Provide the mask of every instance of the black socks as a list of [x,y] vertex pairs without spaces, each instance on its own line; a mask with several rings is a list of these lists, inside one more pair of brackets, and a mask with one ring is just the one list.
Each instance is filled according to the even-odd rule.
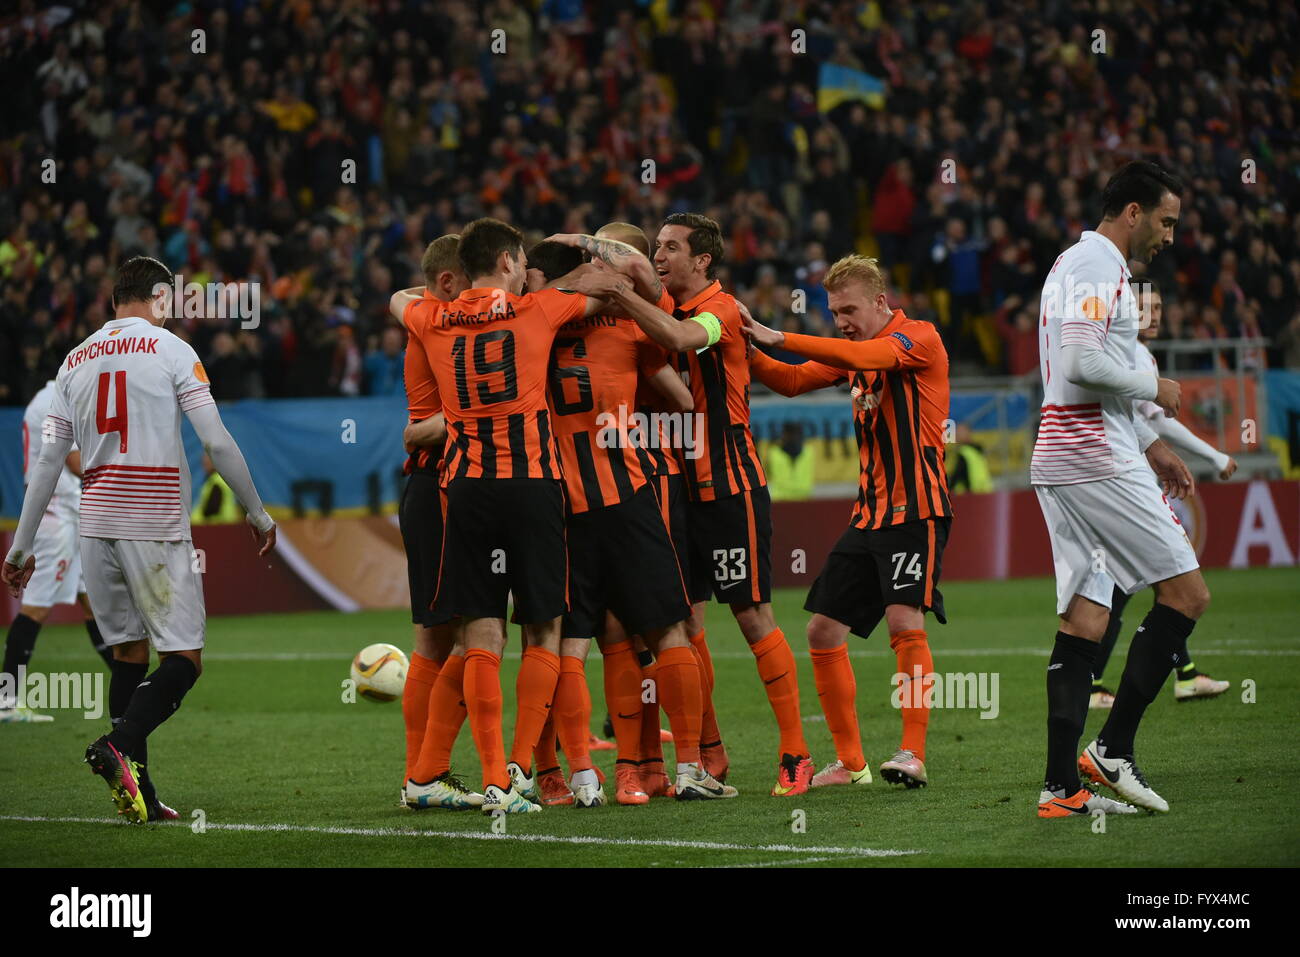
[[92,618],[85,620],[85,625],[92,647],[112,672],[114,661],[111,650],[104,642],[102,635],[96,621]]
[[[142,760],[142,748],[148,736],[178,709],[182,700],[197,678],[197,670],[193,663],[179,654],[173,654],[162,660],[157,669],[134,688],[123,715],[108,738],[114,747],[138,761]],[[113,707],[113,694],[110,690],[110,714]],[[117,681],[117,670],[114,671],[114,685]]]
[[1077,765],[1078,742],[1085,725],[1094,666],[1098,653],[1098,643],[1058,631],[1047,674],[1048,720],[1048,758],[1045,778],[1047,790],[1064,790],[1066,796],[1076,793],[1080,787]]
[[18,667],[27,665],[30,660],[41,625],[33,619],[21,613],[15,617],[8,630],[3,660],[3,673],[10,675],[13,683],[12,687],[17,691]]
[[1133,637],[1124,671],[1111,712],[1098,737],[1099,744],[1105,747],[1105,757],[1131,756],[1134,751],[1134,741],[1138,725],[1148,705],[1154,700],[1170,671],[1185,653],[1187,639],[1195,626],[1195,621],[1168,606],[1157,603],[1152,608]]

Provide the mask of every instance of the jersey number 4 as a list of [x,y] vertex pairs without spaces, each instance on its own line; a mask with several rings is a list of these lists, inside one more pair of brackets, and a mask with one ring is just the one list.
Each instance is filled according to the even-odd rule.
[[[128,447],[128,430],[126,372],[121,371],[99,373],[96,408],[96,425],[99,435],[118,433],[120,441],[120,454],[126,454]],[[113,399],[114,415],[108,415],[110,387],[114,395]]]

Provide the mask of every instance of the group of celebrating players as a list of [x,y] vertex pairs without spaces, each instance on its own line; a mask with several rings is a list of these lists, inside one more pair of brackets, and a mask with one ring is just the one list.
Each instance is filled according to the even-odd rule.
[[[426,285],[394,293],[389,310],[407,331],[408,477],[400,508],[416,636],[402,704],[407,738],[403,806],[533,814],[546,805],[600,806],[608,799],[588,747],[592,706],[584,665],[593,638],[602,649],[605,697],[617,745],[615,801],[732,799],[703,614],[710,596],[728,605],[751,651],[778,728],[776,796],[872,781],[861,743],[847,634],[868,637],[883,618],[902,681],[902,741],[880,774],[908,788],[926,786],[925,749],[933,671],[924,615],[947,621],[938,583],[952,515],[944,468],[949,362],[936,328],[892,308],[876,261],[848,254],[823,279],[840,339],[782,333],[758,324],[715,278],[724,247],[718,223],[692,212],[668,216],[652,245],[637,226],[612,222],[591,235],[556,235],[527,250],[513,225],[484,218],[430,244],[422,264]],[[1157,417],[1177,415],[1179,386],[1134,359],[1140,307],[1127,264],[1171,243],[1181,185],[1157,166],[1136,161],[1117,172],[1104,189],[1102,223],[1060,256],[1044,288],[1039,332],[1045,403],[1031,470],[1054,547],[1060,622],[1048,671],[1048,768],[1037,811],[1042,818],[1169,809],[1133,761],[1136,726],[1175,662],[1188,697],[1224,690],[1192,666],[1186,639],[1210,600],[1192,550],[1165,498],[1191,493],[1191,474],[1133,406],[1153,402]],[[46,510],[66,468],[81,468],[79,550],[89,603],[111,657],[110,733],[90,744],[85,757],[128,819],[176,817],[157,797],[145,768],[147,736],[174,712],[200,673],[205,626],[201,582],[189,537],[189,482],[179,428],[183,411],[248,515],[261,555],[275,546],[275,528],[212,401],[205,370],[190,346],[161,327],[170,312],[171,271],[155,260],[137,257],[120,266],[113,292],[114,318],[66,357],[48,394],[39,453],[28,458],[27,495],[2,578],[15,596],[58,550]],[[748,421],[752,377],[785,396],[847,383],[862,467],[857,502],[805,602],[814,681],[837,758],[816,772],[802,729],[796,659],[771,610],[770,498]],[[1114,642],[1111,602],[1153,585],[1156,601],[1135,637],[1105,727],[1080,756],[1077,749],[1099,665]],[[524,640],[511,749],[505,750],[500,669],[511,608]],[[482,791],[471,791],[451,771],[452,746],[467,720],[482,767]],[[659,708],[668,715],[677,764],[669,775],[660,745]],[[1097,795],[1079,775],[1111,787],[1131,805]],[[805,356],[798,366],[777,361],[754,345]],[[161,663],[146,676],[151,642]],[[36,633],[24,625],[26,656]]]
[[[943,604],[935,586],[951,511],[942,466],[942,422],[947,410],[947,360],[935,329],[888,308],[882,276],[871,259],[847,256],[826,277],[832,307],[848,341],[786,335],[786,350],[841,364],[782,364],[753,349],[750,340],[769,335],[715,279],[724,244],[718,224],[699,214],[668,216],[652,247],[639,227],[612,222],[591,235],[557,235],[525,251],[522,233],[506,223],[484,218],[430,244],[424,259],[425,287],[397,292],[389,307],[408,332],[405,372],[411,422],[405,436],[411,455],[400,517],[408,555],[416,645],[403,698],[407,738],[405,805],[530,813],[545,804],[602,805],[607,795],[587,748],[592,707],[584,668],[592,639],[602,648],[606,699],[617,747],[615,801],[643,805],[653,796],[706,800],[736,797],[713,702],[714,672],[703,625],[708,598],[728,603],[752,652],[779,730],[776,795],[796,795],[813,786],[871,781],[859,737],[846,632],[866,633],[888,616],[901,672],[932,672],[922,614]],[[803,733],[795,658],[771,611],[770,498],[749,425],[750,372],[787,395],[852,379],[865,467],[855,518],[810,596],[814,671],[839,758],[816,774]],[[513,743],[504,750],[499,670],[509,601],[524,638]],[[904,708],[904,746],[881,769],[890,780],[924,786],[925,707]],[[470,791],[450,771],[451,746],[466,719],[483,766],[483,791]],[[864,568],[889,548],[912,558],[888,582],[903,592],[886,606],[876,577],[864,584]],[[677,773],[667,774],[659,742],[658,707],[669,717]],[[904,370],[893,392],[882,399],[888,369]],[[889,419],[875,429],[869,417],[884,402]],[[570,766],[568,781],[558,767],[556,738]]]

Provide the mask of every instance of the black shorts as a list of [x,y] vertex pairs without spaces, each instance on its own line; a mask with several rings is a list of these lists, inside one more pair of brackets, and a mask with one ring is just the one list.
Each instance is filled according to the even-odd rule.
[[649,478],[649,484],[654,491],[662,517],[671,537],[683,578],[686,582],[690,583],[689,564],[690,541],[688,527],[688,498],[685,476],[679,473],[665,473]]
[[570,560],[570,611],[564,618],[562,635],[566,638],[591,638],[604,633],[606,611],[613,612],[629,635],[639,635],[687,620],[691,607],[672,541],[660,512],[658,498],[649,486],[644,486],[625,502],[568,516]]
[[713,501],[688,503],[686,511],[690,544],[688,588],[693,602],[707,601],[711,594],[721,603],[749,605],[769,602],[771,594],[771,504],[768,488],[762,487]]
[[940,578],[942,553],[948,537],[951,518],[938,518],[913,521],[877,529],[848,528],[834,546],[821,573],[812,585],[804,607],[807,611],[826,616],[848,626],[853,634],[867,638],[884,616],[886,605],[901,604],[932,611],[939,622],[947,624],[942,597],[937,586]]
[[399,507],[399,526],[407,559],[412,620],[414,624],[430,627],[450,621],[452,616],[436,613],[431,607],[438,580],[444,528],[443,503],[438,474],[434,471],[416,470],[407,477]]
[[567,608],[568,570],[562,485],[558,480],[457,478],[446,487],[447,504],[441,574],[433,608],[439,613],[474,618],[506,618],[509,594],[513,593],[515,612],[512,620],[521,624],[543,624],[563,614]]

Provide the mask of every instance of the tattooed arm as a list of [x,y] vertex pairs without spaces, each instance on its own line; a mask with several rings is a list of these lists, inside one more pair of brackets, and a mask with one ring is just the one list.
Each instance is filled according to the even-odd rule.
[[548,241],[553,241],[578,248],[590,254],[592,258],[601,260],[633,280],[637,293],[651,302],[658,302],[663,293],[663,286],[650,261],[644,254],[630,245],[617,240],[599,238],[584,234],[557,234],[548,237]]

